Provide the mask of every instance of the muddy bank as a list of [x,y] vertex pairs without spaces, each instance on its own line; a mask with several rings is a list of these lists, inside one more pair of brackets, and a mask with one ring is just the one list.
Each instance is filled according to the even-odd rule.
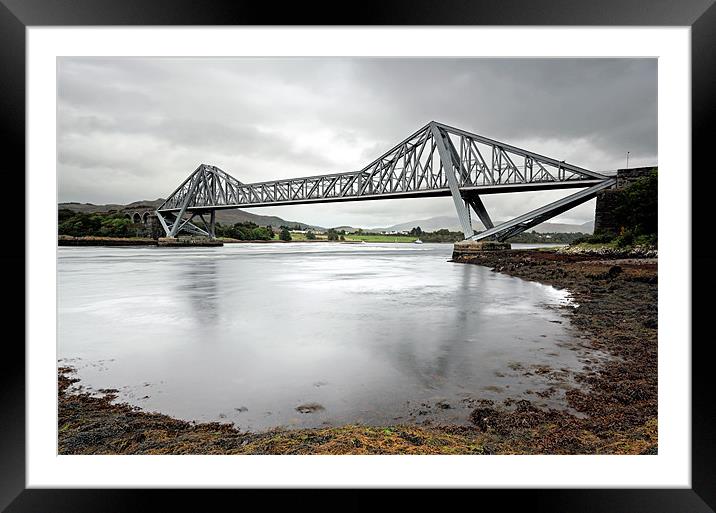
[[78,246],[82,247],[101,246],[157,246],[158,243],[156,239],[135,237],[130,238],[110,237],[98,237],[92,236],[76,237],[64,235],[58,236],[58,246]]
[[583,414],[582,418],[560,412],[535,409],[527,400],[511,405],[485,402],[472,412],[472,420],[476,427],[489,435],[499,452],[536,453],[637,453],[656,454],[657,447],[657,264],[655,259],[611,259],[583,254],[568,254],[552,251],[513,250],[481,253],[468,256],[456,256],[454,261],[490,267],[495,271],[569,290],[574,298],[575,307],[565,307],[572,323],[582,335],[585,346],[611,353],[616,357],[596,368],[587,367],[578,379],[586,385],[586,390],[572,390],[567,393],[568,404]]
[[[528,401],[508,399],[499,403],[478,399],[471,414],[472,426],[452,426],[398,425],[375,427],[353,425],[317,429],[279,430],[257,433],[242,432],[230,424],[185,422],[163,415],[144,412],[125,404],[112,404],[116,391],[104,390],[100,396],[71,391],[76,384],[70,368],[60,368],[58,385],[59,405],[59,452],[64,454],[481,454],[537,453],[574,454],[605,453],[654,454],[657,448],[656,399],[656,295],[657,269],[654,261],[616,261],[579,255],[562,255],[552,252],[526,250],[498,252],[471,257],[463,261],[487,266],[508,274],[571,290],[578,307],[565,306],[565,312],[584,337],[578,341],[585,347],[606,351],[617,357],[604,364],[589,365],[579,377],[585,388],[568,392],[567,399],[578,415],[538,408]],[[546,368],[538,371],[548,373],[555,370]],[[527,367],[524,372],[538,372]]]
[[485,449],[480,434],[473,429],[455,428],[432,429],[415,426],[376,427],[352,425],[335,428],[292,430],[275,430],[259,433],[241,432],[228,423],[195,423],[178,420],[165,415],[144,412],[125,404],[112,404],[116,390],[103,390],[101,396],[70,391],[76,380],[70,367],[60,367],[58,374],[59,415],[58,420],[58,454],[349,454],[485,454]]

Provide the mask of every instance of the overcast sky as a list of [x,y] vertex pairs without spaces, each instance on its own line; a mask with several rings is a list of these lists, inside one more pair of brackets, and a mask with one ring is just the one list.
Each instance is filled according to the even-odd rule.
[[[201,162],[218,166],[244,183],[360,169],[431,119],[597,171],[624,167],[627,150],[630,154],[630,166],[657,164],[657,61],[653,59],[513,59],[191,58],[61,58],[58,62],[58,189],[60,202],[121,203],[167,196]],[[373,227],[441,215],[456,216],[451,199],[446,197],[260,208],[251,211],[324,226],[347,225]],[[568,194],[569,190],[485,196],[484,201],[494,220],[506,219]],[[593,218],[593,200],[553,220],[582,223]]]

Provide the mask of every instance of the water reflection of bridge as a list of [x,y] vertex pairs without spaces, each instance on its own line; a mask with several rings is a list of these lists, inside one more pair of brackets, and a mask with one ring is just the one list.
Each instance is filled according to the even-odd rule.
[[[245,184],[215,166],[201,164],[169,197],[156,211],[157,217],[167,235],[173,237],[183,231],[213,238],[215,234],[215,210],[315,203],[443,196],[452,196],[466,240],[504,240],[566,211],[595,197],[598,192],[615,185],[615,179],[574,165],[432,121],[392,148],[362,169],[357,171]],[[487,194],[564,189],[579,188],[578,192],[495,226],[480,197]],[[487,229],[478,234],[473,231],[471,219],[473,211]]]

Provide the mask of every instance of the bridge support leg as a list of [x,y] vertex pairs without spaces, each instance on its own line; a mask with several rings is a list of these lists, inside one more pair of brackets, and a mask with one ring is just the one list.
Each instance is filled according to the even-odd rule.
[[[208,225],[206,230],[201,229],[200,227],[191,222],[197,214],[192,212],[189,218],[180,217],[175,213],[172,212],[163,214],[156,210],[156,214],[165,232],[167,237],[175,237],[180,231],[184,230],[190,233],[209,237]],[[167,216],[165,220],[164,214]]]
[[188,219],[178,218],[173,226],[178,226],[175,233],[178,234],[182,230],[198,235],[209,237],[208,226],[204,223],[207,228],[207,230],[202,229],[198,226],[192,222],[196,215],[193,211]]
[[456,168],[459,169],[460,163],[456,163],[451,152],[448,150],[448,144],[453,144],[448,140],[446,140],[449,136],[432,123],[431,129],[445,174],[463,231],[466,239],[474,235],[474,231],[472,227],[468,208],[460,192],[458,182],[455,173]]
[[167,224],[167,223],[162,214],[158,211],[155,212],[155,213],[161,224],[165,232],[165,234],[168,238],[170,235],[170,228]]
[[[168,237],[176,237],[179,231],[186,223],[180,224],[187,209],[200,180],[200,178],[196,173],[191,177],[192,181],[189,187],[185,198],[178,213],[176,215],[176,220],[171,227]],[[192,213],[192,218],[195,216]]]
[[184,214],[186,211],[187,205],[185,204],[179,213],[175,214],[176,218],[174,222],[171,227],[170,234],[169,232],[168,237],[176,237],[176,236],[183,225],[181,222],[183,220]]
[[209,232],[209,236],[212,240],[216,238],[215,230],[216,222],[216,211],[211,209],[210,213]]
[[478,195],[472,195],[465,200],[472,208],[478,216],[480,220],[486,229],[494,228],[494,225],[481,199]]

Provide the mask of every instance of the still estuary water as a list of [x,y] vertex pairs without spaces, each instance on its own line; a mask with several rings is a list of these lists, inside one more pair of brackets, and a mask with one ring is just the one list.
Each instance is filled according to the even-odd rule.
[[554,288],[495,273],[481,266],[450,263],[451,244],[237,244],[216,248],[58,248],[58,363],[75,367],[84,390],[118,389],[118,401],[188,420],[233,422],[240,429],[259,430],[275,427],[304,427],[350,423],[391,424],[406,422],[465,423],[477,400],[527,399],[547,406],[565,408],[564,391],[575,385],[573,377],[594,354],[585,354],[560,305],[570,302],[567,294]]

